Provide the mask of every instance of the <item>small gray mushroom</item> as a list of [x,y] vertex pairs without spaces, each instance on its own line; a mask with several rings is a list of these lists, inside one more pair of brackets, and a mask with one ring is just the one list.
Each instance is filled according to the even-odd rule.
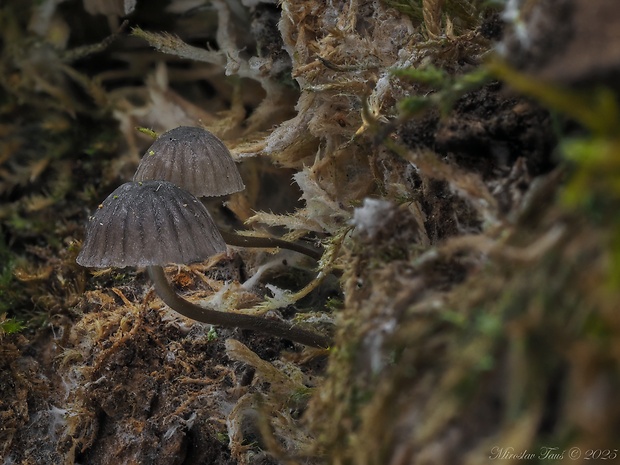
[[[220,139],[203,128],[182,126],[166,132],[159,136],[146,152],[141,160],[134,176],[134,181],[160,180],[169,181],[198,197],[212,197],[225,195],[240,191],[245,188],[235,163],[228,149]],[[266,237],[244,236],[220,229],[220,233],[227,244],[234,246],[264,248],[274,248],[278,247],[295,251],[306,255],[316,260],[321,258],[322,252],[298,244],[279,239]]]
[[200,261],[226,250],[226,246],[207,210],[193,195],[166,181],[148,181],[144,182],[130,182],[122,185],[109,195],[90,218],[86,230],[86,236],[82,249],[75,260],[82,266],[98,268],[136,266],[145,266],[159,296],[170,308],[187,317],[203,323],[254,330],[314,347],[327,348],[331,344],[328,337],[299,328],[285,321],[267,319],[250,315],[221,312],[217,310],[196,305],[180,297],[170,285],[162,267],[170,263],[186,264]]
[[211,197],[225,195],[243,190],[245,187],[234,161],[228,149],[220,139],[208,131],[198,127],[181,126],[161,134],[148,149],[141,160],[133,179],[134,181],[163,180],[169,181],[198,197]]
[[84,246],[77,258],[77,263],[86,267],[112,267],[163,265],[171,263],[191,263],[205,260],[210,256],[226,251],[226,245],[209,213],[201,202],[192,195],[169,182],[163,181],[149,181],[145,182],[129,182],[122,185],[108,196],[89,220]]

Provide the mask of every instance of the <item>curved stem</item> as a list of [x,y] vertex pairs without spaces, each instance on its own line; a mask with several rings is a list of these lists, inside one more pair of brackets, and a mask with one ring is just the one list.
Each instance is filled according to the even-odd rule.
[[238,235],[238,234],[220,229],[220,232],[226,243],[233,246],[261,248],[281,248],[295,251],[308,256],[316,260],[320,260],[322,256],[322,253],[316,250],[291,242],[280,239],[265,237],[248,236]]
[[187,317],[200,322],[227,327],[233,327],[257,331],[303,344],[308,346],[320,348],[328,348],[332,341],[326,336],[299,328],[288,322],[277,320],[272,320],[256,316],[223,312],[193,304],[179,296],[170,285],[161,266],[148,266],[147,271],[154,284],[157,294],[170,308]]

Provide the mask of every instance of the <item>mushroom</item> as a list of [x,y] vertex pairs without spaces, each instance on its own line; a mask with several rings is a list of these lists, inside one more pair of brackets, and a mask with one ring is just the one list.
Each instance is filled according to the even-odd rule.
[[314,347],[327,348],[330,344],[330,338],[297,327],[287,322],[249,315],[229,313],[196,305],[179,296],[170,285],[162,267],[170,263],[185,264],[202,261],[211,256],[226,250],[226,245],[207,210],[197,198],[168,181],[127,182],[112,192],[89,219],[86,231],[86,239],[76,261],[82,266],[100,268],[134,266],[145,266],[159,296],[170,308],[187,317],[200,322],[216,325],[254,330]]
[[[235,163],[228,149],[220,139],[208,131],[198,127],[181,126],[166,132],[159,136],[147,150],[140,162],[133,179],[134,181],[163,180],[171,182],[198,197],[212,197],[225,195],[240,191],[245,188]],[[227,244],[235,246],[265,248],[273,248],[278,247],[296,251],[318,260],[323,256],[320,252],[298,244],[279,239],[263,237],[243,236],[220,229],[220,233]]]
[[161,134],[147,150],[140,163],[134,176],[134,181],[158,180],[165,180],[173,183],[197,197],[211,197],[225,195],[242,191],[245,187],[235,163],[229,151],[222,141],[210,132],[198,127],[181,126]]

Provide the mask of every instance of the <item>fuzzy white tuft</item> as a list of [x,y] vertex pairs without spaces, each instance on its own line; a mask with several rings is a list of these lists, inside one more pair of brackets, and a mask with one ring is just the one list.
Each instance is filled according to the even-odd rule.
[[370,239],[374,239],[383,226],[392,219],[394,212],[394,207],[392,203],[381,199],[365,198],[362,207],[355,208],[352,223],[357,233]]

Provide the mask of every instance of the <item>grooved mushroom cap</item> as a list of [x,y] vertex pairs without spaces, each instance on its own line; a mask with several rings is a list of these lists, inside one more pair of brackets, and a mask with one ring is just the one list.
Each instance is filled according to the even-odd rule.
[[226,250],[226,245],[209,213],[199,200],[170,182],[162,181],[148,181],[144,182],[129,182],[122,185],[109,195],[90,218],[86,230],[86,239],[76,260],[81,266],[98,268],[113,267],[163,265],[174,263],[184,264],[202,261],[211,256]]
[[159,136],[146,152],[141,161],[134,176],[133,181],[162,180],[169,181],[198,197],[207,197],[224,195],[240,191],[245,188],[238,170],[229,151],[222,141],[210,132],[201,128],[182,126],[166,132]]

